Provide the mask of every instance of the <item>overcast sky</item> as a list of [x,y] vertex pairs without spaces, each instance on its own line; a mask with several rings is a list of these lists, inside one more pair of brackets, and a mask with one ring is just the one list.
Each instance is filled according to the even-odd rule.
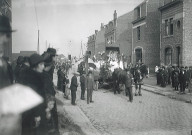
[[[118,17],[119,16],[126,13],[132,10],[139,4],[144,0],[35,0],[38,22],[40,33],[40,52],[42,53],[46,48],[46,40],[49,47],[49,44],[54,47],[59,49],[57,53],[66,55],[70,53],[74,56],[79,56],[81,44],[81,40],[85,44],[87,43],[87,37],[93,34],[96,29],[100,29],[100,24],[102,23],[106,24],[113,19],[113,14],[114,10],[117,10]],[[31,51],[37,50],[38,28],[34,5],[34,0],[12,0],[12,25],[13,29],[17,29],[17,32],[13,33],[13,52],[26,51],[24,50]],[[85,51],[85,45],[84,49]]]

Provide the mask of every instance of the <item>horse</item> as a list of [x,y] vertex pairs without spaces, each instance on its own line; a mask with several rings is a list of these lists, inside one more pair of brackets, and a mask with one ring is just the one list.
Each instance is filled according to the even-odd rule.
[[[113,73],[112,73],[113,85],[114,94],[116,94],[117,90],[120,95],[120,91],[119,84],[121,84],[125,85],[126,81],[127,72],[125,71],[128,69],[124,70],[120,68],[116,68],[118,69],[115,69]],[[133,76],[133,78],[135,78],[136,70],[139,69],[141,73],[142,79],[143,81],[143,78],[147,77],[149,73],[148,72],[148,67],[146,65],[142,64],[140,66],[136,66],[133,68],[129,67],[128,70],[130,70],[130,71]]]
[[117,90],[120,95],[120,91],[119,84],[125,84],[126,80],[126,75],[127,75],[126,71],[120,68],[116,68],[112,74],[113,83],[113,87],[114,93],[115,95]]

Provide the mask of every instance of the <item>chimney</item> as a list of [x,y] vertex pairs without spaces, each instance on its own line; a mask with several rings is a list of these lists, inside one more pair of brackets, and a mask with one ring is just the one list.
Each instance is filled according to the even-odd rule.
[[115,9],[114,13],[113,18],[114,16],[114,23],[116,27],[117,21],[117,13]]
[[104,28],[104,24],[102,22],[101,25],[100,29],[103,30]]
[[98,31],[99,30],[95,30],[95,34],[97,35]]

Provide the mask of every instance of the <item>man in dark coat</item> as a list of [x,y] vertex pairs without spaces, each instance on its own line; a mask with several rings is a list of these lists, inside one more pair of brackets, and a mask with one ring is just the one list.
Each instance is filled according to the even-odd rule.
[[14,73],[15,82],[18,83],[21,81],[19,79],[21,78],[19,78],[21,67],[22,69],[22,65],[24,61],[24,57],[23,56],[19,56],[17,60],[17,64],[15,68]]
[[180,89],[180,93],[183,94],[185,93],[186,83],[187,79],[187,75],[185,69],[184,71],[184,67],[181,67],[181,70],[179,75]]
[[171,76],[172,86],[174,89],[175,85],[174,76],[176,71],[175,68],[175,66],[173,66],[171,72]]
[[61,78],[61,66],[59,66],[59,68],[57,72],[58,79],[57,84],[57,89],[60,90],[61,90],[61,80],[60,82]]
[[50,55],[49,60],[50,61],[54,62],[53,63],[51,68],[49,72],[49,73],[51,76],[52,82],[53,80],[53,75],[55,67],[55,64],[54,66],[57,54],[56,53],[56,49],[52,48],[48,48],[46,53],[48,53]]
[[74,71],[73,76],[71,80],[71,87],[70,85],[71,93],[71,103],[72,105],[76,105],[75,100],[76,102],[76,93],[78,85],[77,78],[77,74],[79,73],[75,72]]
[[94,86],[94,79],[91,71],[89,71],[88,76],[86,81],[87,91],[87,104],[91,103],[89,102],[93,103],[92,97]]
[[84,100],[85,100],[85,96],[84,98],[85,93],[86,85],[85,87],[86,83],[86,79],[85,74],[81,74],[80,78],[81,90],[81,99]]
[[19,74],[18,79],[19,77],[18,81],[19,79],[18,83],[23,84],[25,84],[26,79],[25,81],[25,75],[26,75],[28,70],[30,67],[29,61],[29,57],[24,57],[23,63],[19,72]]
[[127,70],[127,74],[125,83],[126,91],[126,95],[129,95],[129,101],[132,102],[133,102],[133,96],[132,87],[133,81],[133,77],[129,70]]

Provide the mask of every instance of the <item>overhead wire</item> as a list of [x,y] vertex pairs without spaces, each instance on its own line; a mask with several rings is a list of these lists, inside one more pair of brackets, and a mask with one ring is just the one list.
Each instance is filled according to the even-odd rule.
[[38,31],[39,29],[38,17],[37,12],[36,4],[35,0],[34,1],[34,6],[36,18],[36,20]]

